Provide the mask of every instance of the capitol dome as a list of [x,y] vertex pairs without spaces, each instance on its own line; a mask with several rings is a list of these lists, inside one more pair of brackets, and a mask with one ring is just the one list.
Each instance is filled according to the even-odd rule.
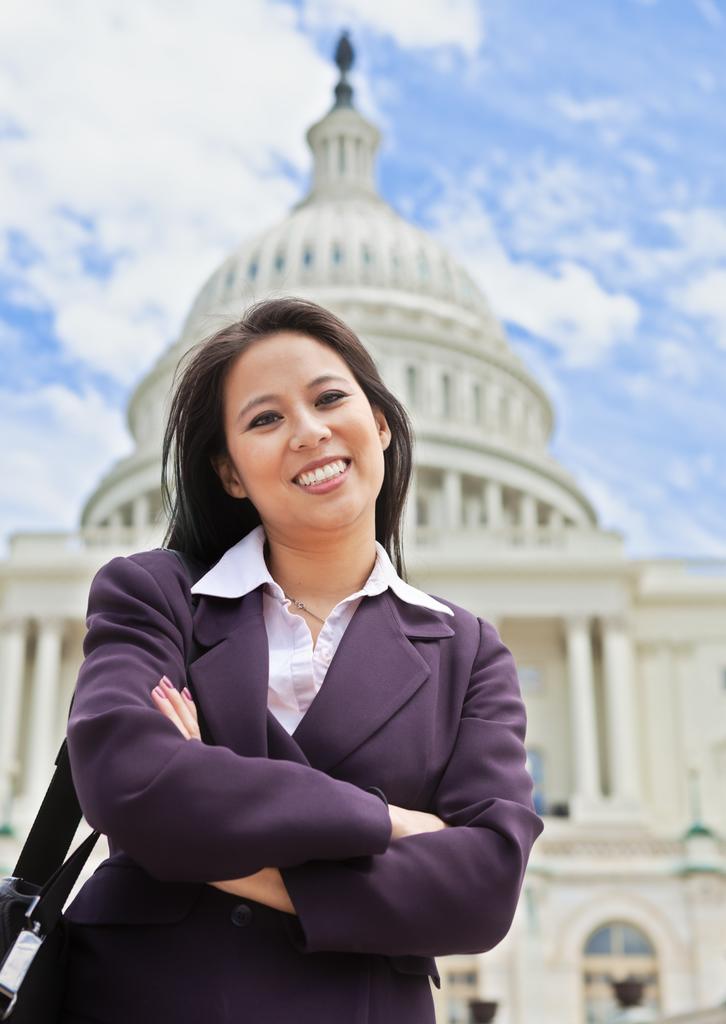
[[341,72],[332,109],[306,133],[313,157],[311,190],[282,221],[236,248],[204,283],[191,307],[179,337],[136,388],[128,406],[128,420],[136,450],[114,466],[87,501],[82,513],[83,527],[140,527],[160,518],[160,457],[164,415],[174,370],[181,356],[192,346],[241,315],[251,302],[275,295],[297,295],[325,305],[348,322],[366,344],[387,383],[410,411],[416,434],[415,473],[405,527],[421,543],[435,545],[437,536],[475,529],[479,539],[508,544],[553,543],[569,528],[597,528],[595,511],[573,479],[548,452],[554,417],[548,397],[508,344],[505,333],[473,278],[436,240],[401,217],[376,191],[375,160],[380,131],[355,109],[347,74],[354,54],[344,34],[335,56]]

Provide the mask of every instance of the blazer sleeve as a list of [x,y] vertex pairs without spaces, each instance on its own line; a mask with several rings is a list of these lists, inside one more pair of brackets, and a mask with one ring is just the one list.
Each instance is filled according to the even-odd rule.
[[526,713],[512,656],[492,626],[478,618],[480,642],[463,706],[456,742],[429,809],[450,825],[448,829],[393,840],[385,852],[343,863],[313,863],[282,868],[281,874],[298,917],[287,916],[287,932],[300,952],[343,951],[399,956],[404,955],[436,956],[485,952],[499,943],[508,932],[514,916],[531,847],[545,826],[533,807],[531,778],[525,766]]
[[90,590],[84,655],[66,732],[73,780],[83,813],[90,826],[110,837],[148,872],[160,880],[206,882],[242,877],[268,866],[331,858],[347,858],[383,852],[391,839],[389,811],[375,794],[302,764],[263,757],[241,756],[228,748],[185,739],[178,730],[154,705],[150,693],[164,673],[173,681],[186,679],[184,646],[192,631],[187,582],[165,566],[150,563],[148,569],[133,557],[113,559],[97,573]]

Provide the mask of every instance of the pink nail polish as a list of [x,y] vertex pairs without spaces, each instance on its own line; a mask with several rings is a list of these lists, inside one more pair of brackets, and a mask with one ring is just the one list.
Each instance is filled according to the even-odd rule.
[[169,679],[164,675],[161,680],[162,685],[168,689],[174,689],[173,685]]
[[194,701],[191,693],[186,686],[185,686],[182,691],[183,695],[190,701]]
[[158,685],[152,692],[162,699],[167,700],[166,694],[163,691]]

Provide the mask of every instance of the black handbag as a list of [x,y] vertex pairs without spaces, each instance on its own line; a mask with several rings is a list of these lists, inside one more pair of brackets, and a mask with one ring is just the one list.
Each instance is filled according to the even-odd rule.
[[[0,1021],[10,1020],[12,1024],[57,1024],[62,1009],[69,949],[68,927],[62,912],[63,907],[101,833],[94,831],[64,860],[82,817],[72,777],[65,738],[55,761],[55,772],[24,845],[12,875],[0,879]],[[182,552],[168,549],[183,565],[193,585],[206,569]],[[194,659],[196,649],[194,642],[187,656],[187,664]],[[206,731],[200,715],[202,734]]]

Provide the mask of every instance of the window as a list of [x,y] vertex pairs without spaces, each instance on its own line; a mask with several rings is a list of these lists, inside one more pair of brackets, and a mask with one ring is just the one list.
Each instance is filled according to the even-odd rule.
[[363,244],[361,250],[361,259],[364,266],[369,266],[372,262],[373,258],[372,253],[368,245]]
[[446,1019],[449,1024],[469,1024],[472,1018],[471,1014],[470,1003],[478,998],[478,972],[476,964],[471,960],[462,958],[461,962],[442,972],[442,995],[446,1008]]
[[311,246],[306,246],[303,251],[302,260],[304,267],[309,269],[313,265],[314,259],[314,251]]
[[405,370],[405,392],[409,396],[409,400],[413,407],[417,405],[419,400],[419,370],[415,367],[407,367]]
[[545,797],[544,780],[544,760],[542,752],[536,748],[527,748],[527,769],[532,779],[534,785],[533,792],[533,800],[536,812],[541,815],[547,813],[547,806]]
[[589,937],[584,946],[583,968],[587,1024],[605,1024],[612,1019],[619,1007],[612,983],[631,976],[642,982],[643,990],[639,1005],[654,1011],[659,1011],[658,963],[654,948],[648,937],[638,928],[626,921],[612,921],[597,928]]
[[518,672],[521,689],[523,695],[531,694],[541,692],[544,686],[543,674],[539,666],[531,665],[520,665]]
[[258,272],[258,263],[256,258],[250,262],[247,271],[247,276],[250,281],[255,280]]
[[429,277],[429,265],[425,253],[420,250],[418,257],[418,270],[420,279],[425,282]]
[[338,242],[334,242],[332,248],[332,252],[331,257],[334,265],[340,265],[343,260],[343,252],[341,247]]
[[472,404],[473,418],[476,423],[480,422],[482,410],[481,403],[481,388],[479,382],[474,382],[472,388]]
[[429,526],[429,513],[428,502],[424,496],[417,495],[416,502],[416,526]]
[[274,266],[275,270],[279,273],[283,271],[285,264],[285,255],[283,251],[278,251],[275,256],[274,262]]
[[453,415],[453,383],[450,375],[446,373],[442,375],[441,383],[442,389],[442,413],[444,417],[448,418]]

